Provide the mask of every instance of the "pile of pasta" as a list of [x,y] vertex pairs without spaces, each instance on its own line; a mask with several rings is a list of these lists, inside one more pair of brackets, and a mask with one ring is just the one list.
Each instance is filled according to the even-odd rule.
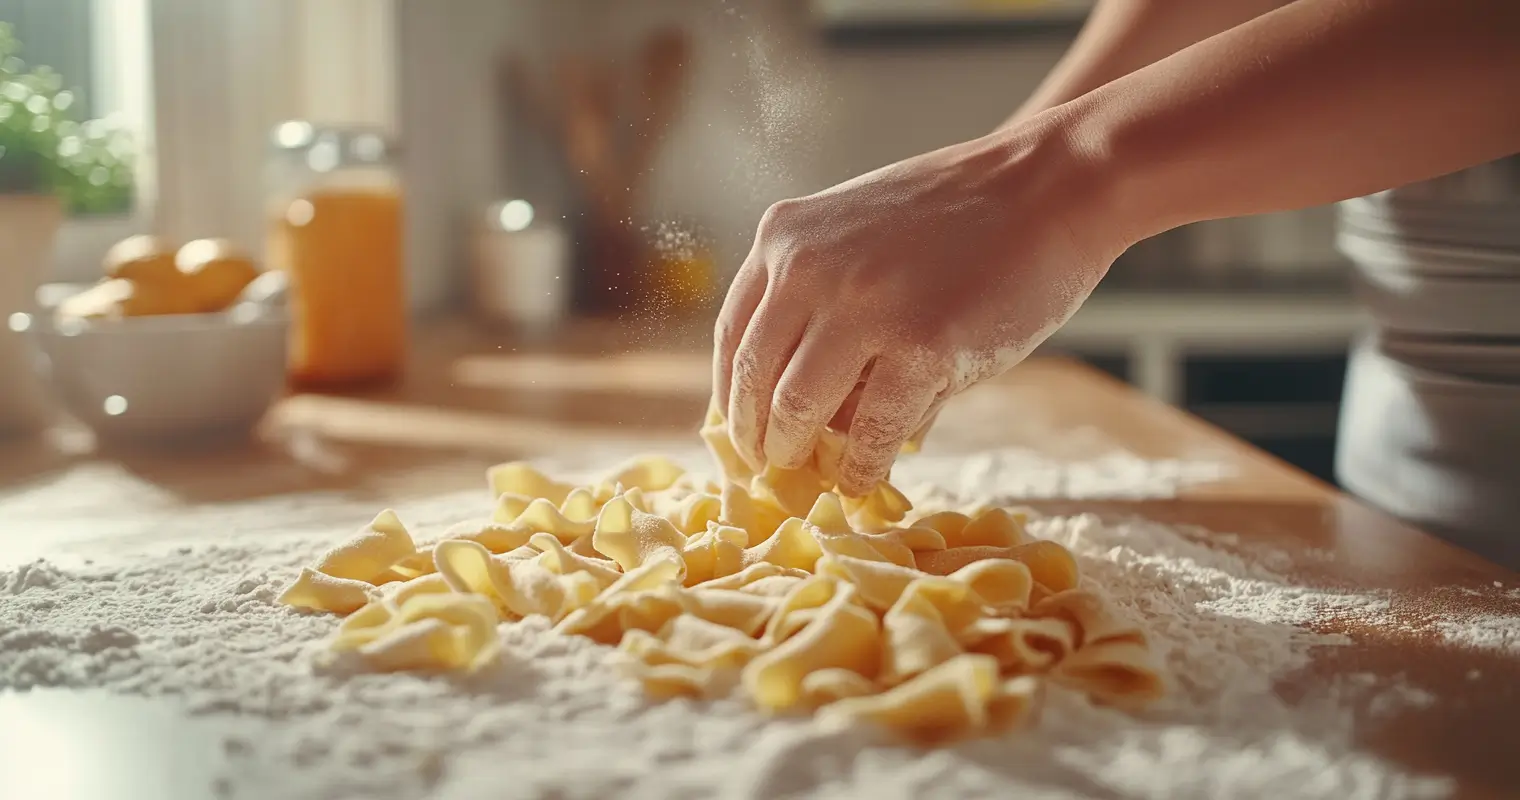
[[560,483],[522,462],[492,467],[487,478],[498,499],[493,519],[456,526],[431,545],[419,546],[393,512],[385,511],[354,537],[323,555],[280,596],[286,605],[345,614],[329,648],[374,670],[475,670],[499,655],[498,623],[537,615],[549,618],[556,631],[617,646],[622,666],[656,696],[718,697],[738,690],[764,712],[813,711],[827,727],[871,721],[919,742],[934,742],[1008,728],[1034,715],[1047,683],[1060,684],[1108,705],[1139,706],[1163,694],[1163,680],[1144,633],[1079,584],[1078,564],[1063,546],[1027,536],[1024,515],[1002,508],[973,508],[908,518],[913,506],[885,480],[864,498],[842,498],[832,489],[843,438],[827,432],[809,465],[754,474],[734,453],[721,416],[711,412],[701,434],[724,471],[724,481],[704,479],[661,457],[637,458],[587,487]]

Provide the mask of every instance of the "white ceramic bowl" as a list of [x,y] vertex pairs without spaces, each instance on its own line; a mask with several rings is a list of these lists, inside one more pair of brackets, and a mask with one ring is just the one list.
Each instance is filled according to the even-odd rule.
[[1489,382],[1407,366],[1390,357],[1385,343],[1370,335],[1357,343],[1351,354],[1340,421],[1336,472],[1343,486],[1384,510],[1484,554],[1514,563],[1520,558],[1520,492],[1520,465],[1512,455],[1520,449],[1520,384]]
[[1337,238],[1338,249],[1354,262],[1353,287],[1381,328],[1402,333],[1513,338],[1520,337],[1520,255],[1453,247],[1439,247],[1366,237],[1344,228]]
[[39,366],[61,404],[108,442],[181,445],[248,435],[285,387],[288,320],[282,313],[268,316],[249,314],[247,309],[228,313],[148,317],[80,323],[55,321],[46,300],[43,312],[33,325],[41,356]]

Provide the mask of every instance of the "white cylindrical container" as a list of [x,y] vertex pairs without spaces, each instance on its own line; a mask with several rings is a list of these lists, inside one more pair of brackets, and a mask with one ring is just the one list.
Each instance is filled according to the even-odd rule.
[[45,426],[50,416],[46,394],[36,368],[33,348],[29,338],[36,321],[36,293],[52,253],[55,235],[63,215],[62,205],[56,197],[49,195],[0,195],[0,267],[0,437],[34,432]]
[[536,219],[532,205],[521,199],[494,204],[478,223],[475,233],[472,304],[479,315],[488,322],[510,326],[528,333],[538,333],[552,329],[563,321],[569,310],[572,288],[569,236],[563,228]]
[[[1354,346],[1347,376],[1336,458],[1337,477],[1344,487],[1382,510],[1502,563],[1520,564],[1520,493],[1520,464],[1513,455],[1520,450],[1520,384],[1434,371],[1401,363],[1390,355],[1387,343],[1370,335]],[[1453,359],[1428,358],[1438,364]]]

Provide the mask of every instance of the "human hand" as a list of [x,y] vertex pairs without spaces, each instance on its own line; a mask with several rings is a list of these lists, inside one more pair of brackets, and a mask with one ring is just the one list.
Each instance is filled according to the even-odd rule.
[[1094,160],[1070,145],[1055,124],[1043,118],[1021,128],[912,158],[807,197],[772,205],[759,225],[753,248],[730,289],[715,330],[715,384],[720,407],[726,407],[731,436],[741,457],[758,469],[769,463],[792,469],[808,459],[821,427],[848,428],[848,442],[840,466],[840,491],[858,497],[884,478],[901,447],[950,397],[1017,364],[1075,311],[1128,243],[1105,210],[1104,176]]

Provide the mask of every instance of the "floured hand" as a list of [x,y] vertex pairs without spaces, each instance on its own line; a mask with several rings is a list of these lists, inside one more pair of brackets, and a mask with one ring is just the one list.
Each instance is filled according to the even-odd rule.
[[840,469],[840,491],[859,495],[885,476],[902,445],[927,424],[947,398],[1018,363],[1076,310],[1127,243],[1103,211],[1103,182],[1047,115],[1021,128],[908,159],[808,197],[777,203],[763,217],[751,252],[728,293],[715,333],[715,386],[739,454],[758,469],[768,463],[791,469],[806,460],[821,429],[829,424],[850,434]]

